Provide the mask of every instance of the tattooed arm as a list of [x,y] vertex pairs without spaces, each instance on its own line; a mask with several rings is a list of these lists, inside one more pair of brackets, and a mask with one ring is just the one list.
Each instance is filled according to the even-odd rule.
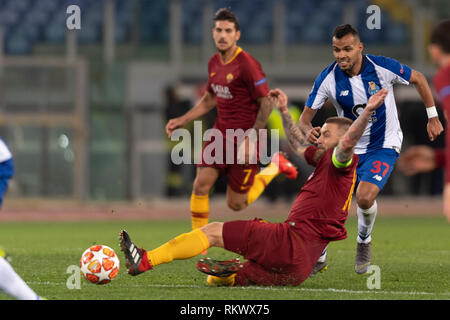
[[255,122],[253,128],[257,130],[258,131],[265,128],[269,117],[272,111],[274,102],[272,98],[268,96],[264,97],[262,97],[258,99],[258,103],[260,107],[260,108],[257,114]]
[[295,123],[287,109],[285,111],[280,110],[281,115],[283,123],[284,131],[288,141],[290,148],[297,154],[303,157],[304,150],[311,144],[306,140],[306,137]]
[[[256,117],[255,122],[253,127],[256,131],[256,136],[260,137],[259,136],[259,130],[264,129],[266,126],[269,117],[272,111],[274,103],[273,97],[268,96],[262,97],[257,100],[260,107]],[[256,142],[258,141],[252,141],[247,135],[243,142],[239,146],[237,158],[239,163],[250,163],[250,160],[255,159],[257,149]]]
[[371,117],[373,112],[382,104],[388,92],[386,89],[381,89],[378,93],[374,94],[368,101],[367,105],[363,111],[353,123],[343,136],[341,137],[334,154],[338,162],[342,164],[347,163],[352,159],[353,155],[353,150],[356,144],[361,137]]
[[307,140],[301,129],[297,125],[291,117],[287,107],[287,97],[285,93],[279,89],[275,89],[270,92],[270,95],[275,98],[277,98],[276,105],[281,115],[283,123],[284,131],[288,141],[290,148],[297,154],[303,157],[304,151],[310,144]]

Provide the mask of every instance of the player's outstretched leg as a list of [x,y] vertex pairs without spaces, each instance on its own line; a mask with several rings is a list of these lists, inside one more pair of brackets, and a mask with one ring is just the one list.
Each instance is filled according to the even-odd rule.
[[371,264],[371,243],[362,243],[358,242],[357,245],[355,261],[355,267],[354,265],[355,272],[359,274],[363,274],[367,272]]
[[286,175],[290,179],[296,179],[298,174],[296,167],[280,152],[276,152],[272,157],[270,164],[255,176],[253,185],[249,190],[247,200],[247,205],[249,205],[259,198],[262,193],[270,182],[277,176],[282,173]]
[[138,248],[131,240],[128,234],[124,229],[120,233],[120,246],[125,255],[126,261],[126,265],[128,269],[128,273],[133,276],[138,275],[146,271],[151,269],[152,267],[148,260],[146,251],[142,248]]
[[211,286],[233,286],[234,284],[236,274],[243,266],[239,258],[224,261],[214,260],[210,258],[206,258],[204,259],[200,259],[197,263],[197,269],[202,272],[208,275],[207,280],[207,284]]
[[0,257],[3,258],[10,263],[11,263],[11,259],[12,260],[10,256],[7,253],[1,246],[0,248]]
[[354,269],[357,274],[363,274],[367,272],[371,264],[371,234],[377,214],[377,203],[378,202],[374,201],[372,206],[368,209],[362,209],[358,206],[357,210],[358,222],[358,231],[357,244]]
[[122,230],[120,234],[120,246],[125,255],[127,261],[128,273],[134,276],[140,274],[161,264],[169,263],[175,260],[182,260],[191,258],[200,254],[200,253],[211,246],[207,236],[203,230],[209,226],[213,226],[221,223],[212,223],[200,229],[195,229],[190,232],[181,234],[153,250],[147,251],[142,248],[140,249],[132,242],[128,234],[125,230]]
[[314,277],[317,273],[320,273],[326,271],[328,268],[328,263],[326,257],[327,252],[327,248],[325,248],[322,253],[315,265],[309,276],[310,278]]
[[0,257],[0,290],[12,297],[16,299],[23,300],[42,300],[42,298],[35,293],[23,280],[14,270],[10,264],[2,257]]

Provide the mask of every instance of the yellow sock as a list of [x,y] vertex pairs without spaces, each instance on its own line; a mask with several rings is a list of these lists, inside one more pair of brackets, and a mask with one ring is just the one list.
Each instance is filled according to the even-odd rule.
[[191,213],[191,217],[192,229],[200,228],[208,224],[209,218],[209,195],[196,195],[192,192],[190,205]]
[[211,286],[230,286],[230,287],[234,285],[235,281],[236,274],[232,274],[232,275],[225,277],[220,277],[209,275],[208,274],[207,280],[207,284]]
[[248,195],[247,204],[250,204],[256,200],[262,193],[268,184],[280,173],[278,167],[275,163],[271,162],[269,165],[256,175],[255,174],[254,182],[252,186],[249,190]]
[[198,228],[188,233],[184,233],[153,250],[147,252],[148,259],[153,267],[154,267],[160,264],[172,262],[174,260],[181,260],[193,257],[199,254],[203,251],[209,248],[210,244],[204,232]]

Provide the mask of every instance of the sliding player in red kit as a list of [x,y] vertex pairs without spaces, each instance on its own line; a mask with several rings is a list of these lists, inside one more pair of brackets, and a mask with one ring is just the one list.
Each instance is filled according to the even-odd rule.
[[208,274],[207,283],[211,285],[222,285],[226,286],[239,285],[299,285],[309,276],[319,256],[330,241],[346,239],[345,223],[356,181],[356,169],[359,158],[354,153],[354,147],[362,135],[373,112],[383,103],[388,91],[383,89],[371,96],[366,107],[355,121],[342,117],[334,117],[327,119],[321,130],[321,134],[317,142],[317,147],[309,145],[304,134],[298,128],[288,112],[286,96],[280,89],[270,91],[270,95],[276,99],[277,107],[282,115],[284,129],[291,148],[315,168],[297,197],[287,220],[281,223],[270,223],[261,219],[209,223],[204,227],[182,234],[153,250],[148,251],[139,248],[133,243],[125,229],[120,232],[120,246],[125,255],[129,274],[138,275],[159,265],[175,260],[186,259],[196,256],[209,247],[221,247],[243,256],[247,260],[244,264],[237,259],[225,261],[217,261],[210,259],[201,259],[197,264],[198,270]]
[[[292,179],[297,178],[297,169],[279,153],[274,154],[268,166],[259,172],[258,159],[251,156],[255,153],[255,145],[250,146],[250,138],[245,138],[244,142],[239,145],[235,138],[226,138],[227,130],[240,130],[242,137],[244,132],[250,129],[256,131],[258,136],[261,129],[264,129],[273,107],[273,101],[267,96],[269,92],[266,77],[258,61],[248,53],[236,45],[241,35],[239,23],[235,15],[229,9],[220,9],[216,14],[214,19],[213,36],[218,52],[211,57],[208,66],[208,82],[206,92],[197,104],[183,116],[170,120],[166,126],[166,132],[170,138],[175,130],[200,117],[207,113],[216,106],[217,110],[217,116],[214,128],[219,131],[223,149],[216,150],[209,145],[217,142],[215,136],[205,143],[202,152],[202,162],[197,165],[197,173],[194,181],[190,204],[192,229],[200,228],[209,222],[209,193],[220,175],[226,175],[228,179],[227,194],[227,204],[233,210],[237,211],[245,208],[258,198],[274,177],[281,173]],[[242,155],[239,162],[237,154]]]

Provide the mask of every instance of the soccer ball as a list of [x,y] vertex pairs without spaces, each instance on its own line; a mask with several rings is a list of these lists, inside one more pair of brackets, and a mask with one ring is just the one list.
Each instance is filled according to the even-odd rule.
[[120,262],[114,250],[107,246],[103,245],[94,245],[84,251],[80,259],[80,267],[83,277],[93,284],[104,284],[108,283],[116,277],[119,271],[120,266]]

